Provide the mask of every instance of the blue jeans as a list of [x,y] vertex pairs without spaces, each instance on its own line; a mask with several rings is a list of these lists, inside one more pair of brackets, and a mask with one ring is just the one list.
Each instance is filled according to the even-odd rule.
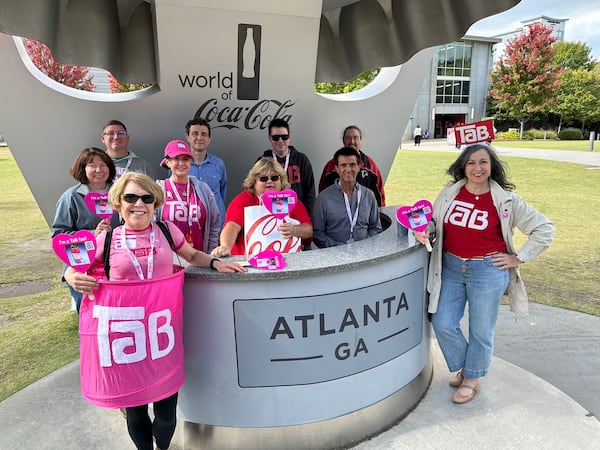
[[[432,324],[439,344],[449,369],[452,372],[464,369],[464,376],[470,378],[478,378],[486,375],[491,363],[495,328],[501,299],[509,283],[509,270],[501,270],[492,265],[492,257],[487,257],[482,260],[463,260],[447,252],[443,252],[442,281],[437,311],[432,317]],[[463,317],[467,301],[469,305],[469,338],[467,342],[460,327],[460,321]]]

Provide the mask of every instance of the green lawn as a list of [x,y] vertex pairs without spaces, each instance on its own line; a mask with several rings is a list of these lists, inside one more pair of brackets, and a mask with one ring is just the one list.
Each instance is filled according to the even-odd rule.
[[[12,157],[0,155],[0,210],[2,214],[0,225],[0,285],[39,279],[52,280],[52,290],[43,293],[0,300],[0,401],[10,395],[78,357],[77,315],[69,310],[68,291],[59,280],[61,264],[52,252],[48,228]],[[535,260],[521,267],[531,301],[584,312],[600,316],[600,240],[597,235],[600,212],[597,199],[600,183],[600,170],[590,170],[581,165],[520,158],[507,158],[512,181],[517,185],[517,193],[553,220],[557,228],[556,239],[551,248]],[[422,150],[399,150],[386,184],[387,204],[392,205],[409,205],[422,198],[434,200],[440,190],[449,180],[444,174],[458,153],[430,152]]]

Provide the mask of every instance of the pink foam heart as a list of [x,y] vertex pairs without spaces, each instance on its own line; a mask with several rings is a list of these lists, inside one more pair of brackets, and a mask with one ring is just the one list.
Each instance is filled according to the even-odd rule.
[[279,219],[282,219],[290,214],[296,205],[298,201],[296,192],[290,189],[287,189],[282,191],[268,190],[263,193],[262,198],[263,204],[272,215]]
[[280,270],[286,267],[286,264],[282,254],[273,250],[267,250],[259,253],[254,256],[247,261],[254,267],[265,270]]
[[108,193],[103,193],[91,192],[86,195],[84,199],[87,206],[92,212],[102,219],[110,219],[114,213],[114,211],[108,201]]
[[398,222],[406,228],[416,231],[423,231],[427,228],[432,216],[432,204],[427,200],[420,200],[411,206],[402,206],[398,208],[396,215]]
[[55,253],[63,262],[81,273],[85,273],[93,262],[96,254],[96,240],[93,233],[87,230],[81,230],[72,235],[62,233],[55,236],[52,241],[52,245]]

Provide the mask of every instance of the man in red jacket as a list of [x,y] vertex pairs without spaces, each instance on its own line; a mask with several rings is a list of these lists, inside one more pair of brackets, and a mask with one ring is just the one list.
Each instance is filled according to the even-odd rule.
[[[385,198],[384,185],[380,170],[372,158],[365,154],[361,149],[361,144],[362,132],[356,125],[351,125],[345,128],[342,138],[344,147],[350,147],[358,150],[361,158],[361,164],[359,172],[357,176],[357,182],[373,191],[379,207],[385,206]],[[339,176],[336,170],[336,162],[332,158],[325,166],[322,173],[319,184],[319,192],[332,185]]]

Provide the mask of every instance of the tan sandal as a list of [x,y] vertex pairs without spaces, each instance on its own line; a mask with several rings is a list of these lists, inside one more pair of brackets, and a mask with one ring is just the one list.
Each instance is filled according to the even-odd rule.
[[470,380],[468,381],[463,381],[458,390],[454,394],[452,398],[452,402],[459,404],[463,404],[468,402],[472,400],[478,390],[480,386],[479,382],[476,380],[472,381]]
[[463,373],[464,369],[462,369],[453,376],[449,381],[449,385],[453,387],[460,387],[464,379],[464,377]]

